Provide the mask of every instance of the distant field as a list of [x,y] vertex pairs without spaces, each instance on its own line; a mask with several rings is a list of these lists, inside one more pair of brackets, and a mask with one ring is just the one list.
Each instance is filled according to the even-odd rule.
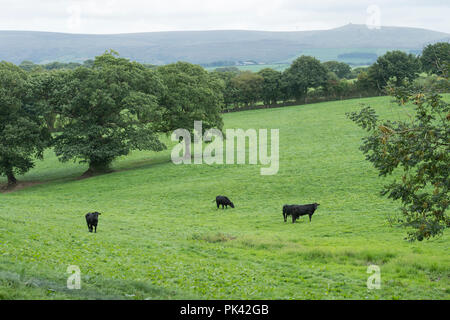
[[[347,63],[351,65],[358,66],[362,66],[371,65],[376,59],[372,60],[367,58],[361,57],[352,57],[348,58],[339,56],[351,53],[356,54],[372,54],[375,56],[379,56],[384,55],[387,51],[394,50],[398,50],[400,49],[386,48],[321,48],[317,49],[304,49],[296,56],[284,61],[280,61],[280,63],[286,63],[290,64],[293,60],[299,56],[304,55],[313,56],[323,62],[328,61],[338,61]],[[409,53],[409,50],[403,50],[408,53]]]
[[[99,299],[103,298],[140,299],[450,299],[450,264],[448,231],[442,237],[418,243],[404,241],[405,230],[388,224],[387,218],[398,211],[399,204],[379,196],[379,190],[387,181],[380,178],[358,149],[364,133],[344,115],[347,111],[357,110],[362,102],[369,103],[383,116],[398,119],[412,111],[410,107],[396,107],[389,96],[224,114],[226,128],[280,128],[280,170],[276,176],[260,176],[259,165],[173,165],[170,160],[170,149],[161,153],[137,152],[114,163],[114,173],[82,180],[77,179],[87,168],[83,165],[72,163],[60,164],[51,151],[46,153],[46,160],[38,162],[35,169],[18,179],[39,184],[12,193],[0,194],[0,299]],[[321,203],[311,222],[305,216],[295,224],[283,222],[281,208],[285,203]],[[66,290],[66,269],[71,264],[81,268],[82,290]],[[381,290],[367,290],[367,266],[376,263],[381,269]],[[101,212],[97,234],[89,233],[83,215],[94,210]],[[217,210],[212,200],[219,194],[228,195],[236,205],[235,209]]]
[[[257,72],[265,68],[270,68],[279,71],[283,71],[288,68],[291,64],[264,64],[260,65],[254,65],[238,66],[234,66],[237,68],[242,71],[248,71]],[[220,67],[206,67],[208,68],[204,68],[208,71],[213,71],[218,68],[222,68]]]

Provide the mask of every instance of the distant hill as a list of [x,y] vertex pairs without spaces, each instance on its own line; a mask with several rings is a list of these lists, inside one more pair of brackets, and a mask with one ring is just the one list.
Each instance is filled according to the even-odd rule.
[[68,62],[81,62],[101,54],[106,50],[113,49],[117,51],[124,57],[141,62],[156,64],[165,64],[178,61],[186,61],[199,64],[209,65],[222,62],[229,64],[248,61],[264,64],[288,62],[302,54],[312,55],[322,60],[338,60],[352,62],[352,57],[357,57],[357,63],[372,62],[374,55],[383,54],[386,50],[398,49],[418,53],[428,43],[450,40],[450,34],[422,29],[398,27],[382,27],[378,29],[369,29],[364,25],[349,25],[329,30],[289,32],[247,31],[240,30],[159,32],[105,35],[70,34],[46,32],[16,31],[0,31],[0,59],[19,64],[26,59],[39,64],[53,61]]

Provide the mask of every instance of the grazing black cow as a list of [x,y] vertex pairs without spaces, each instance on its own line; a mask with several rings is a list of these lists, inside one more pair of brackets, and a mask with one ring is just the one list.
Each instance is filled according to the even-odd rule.
[[290,215],[292,216],[292,223],[293,223],[301,216],[305,215],[309,215],[309,219],[311,223],[311,218],[315,211],[318,207],[321,204],[315,203],[312,204],[302,205],[284,205],[283,208],[283,214],[284,222],[286,222],[287,216]]
[[87,224],[88,226],[89,232],[92,232],[93,230],[93,226],[95,229],[95,234],[96,232],[98,221],[98,215],[102,214],[98,212],[94,212],[92,213],[88,213],[85,215]]
[[[227,208],[228,205],[232,207],[230,208],[234,208],[234,204],[230,201],[230,199],[225,196],[217,196],[215,200],[217,205],[218,210],[220,205],[222,205],[222,209],[224,209],[225,206]],[[214,203],[214,200],[213,201]]]

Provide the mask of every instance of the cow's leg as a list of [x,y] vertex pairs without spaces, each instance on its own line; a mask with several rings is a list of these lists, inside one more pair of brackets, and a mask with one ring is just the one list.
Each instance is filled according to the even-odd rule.
[[96,233],[97,225],[94,225],[95,229],[95,233]]
[[222,204],[222,209],[224,209],[224,204]]
[[309,214],[309,219],[311,223],[311,218],[312,216],[313,215]]
[[220,202],[216,201],[217,207],[218,210],[220,205],[219,203]]
[[89,232],[92,232],[92,228],[93,229],[91,224],[90,226],[89,224]]
[[284,212],[283,214],[284,222],[286,222],[287,218],[287,216]]

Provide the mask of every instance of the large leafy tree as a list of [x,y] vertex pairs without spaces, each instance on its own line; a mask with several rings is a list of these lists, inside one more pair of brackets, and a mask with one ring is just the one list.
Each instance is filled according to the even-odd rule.
[[157,130],[162,120],[162,111],[158,104],[158,100],[164,89],[163,85],[156,73],[138,63],[117,57],[112,51],[96,58],[92,68],[79,67],[71,71],[66,71],[66,76],[59,78],[64,83],[58,86],[59,105],[55,110],[62,124],[62,129],[56,136],[54,140],[54,151],[61,161],[78,160],[89,163],[89,170],[85,173],[90,175],[109,171],[110,164],[116,157],[126,155],[133,149],[161,151],[165,146],[159,141]]
[[411,103],[415,106],[414,114],[408,120],[396,121],[379,119],[375,111],[370,106],[366,106],[359,111],[349,114],[350,118],[369,133],[363,140],[361,149],[366,155],[366,159],[372,163],[382,176],[392,175],[395,171],[401,178],[385,186],[381,193],[395,200],[401,200],[403,207],[398,222],[409,229],[407,237],[411,240],[423,240],[443,233],[444,229],[450,226],[450,220],[446,212],[450,202],[449,192],[450,184],[449,178],[450,166],[450,106],[433,88],[427,92],[419,92],[413,87],[407,85],[398,87],[390,86],[389,91],[397,100],[400,106]]
[[450,43],[446,42],[438,42],[440,43],[431,44],[425,47],[420,58],[423,70],[427,72],[436,74],[440,75],[444,75],[445,71],[449,69],[450,61]]
[[31,104],[31,100],[33,88],[30,84],[28,75],[20,68],[12,64],[4,62],[0,62],[0,175],[6,176],[8,180],[8,186],[11,187],[17,183],[16,175],[25,173],[34,166],[34,159],[43,157],[43,152],[48,145],[50,137],[43,123],[40,110],[35,106]]
[[203,129],[215,128],[222,129],[223,123],[220,112],[223,107],[223,98],[224,82],[219,79],[215,75],[208,73],[205,69],[200,66],[184,62],[178,62],[178,63],[162,66],[157,69],[157,71],[167,89],[161,98],[160,103],[163,110],[163,120],[159,128],[161,131],[168,132],[181,128],[189,130],[194,129],[194,121],[203,121]]
[[369,67],[368,74],[370,79],[380,91],[384,89],[390,79],[395,78],[395,85],[399,86],[406,80],[411,80],[416,79],[421,69],[420,60],[412,54],[408,54],[402,51],[396,50],[394,51],[390,51],[379,57],[373,65]]
[[297,101],[303,97],[306,101],[307,93],[309,88],[316,88],[326,84],[328,70],[316,58],[308,56],[302,56],[297,58],[285,72],[285,77],[283,77],[287,84],[290,96],[294,97]]

